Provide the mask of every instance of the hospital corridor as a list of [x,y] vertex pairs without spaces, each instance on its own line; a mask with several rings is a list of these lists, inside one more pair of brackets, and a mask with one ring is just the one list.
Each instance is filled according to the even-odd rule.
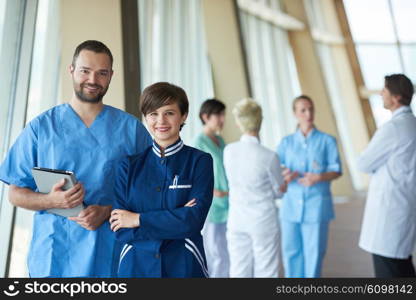
[[324,278],[415,278],[416,248],[416,65],[416,0],[0,0],[0,278]]

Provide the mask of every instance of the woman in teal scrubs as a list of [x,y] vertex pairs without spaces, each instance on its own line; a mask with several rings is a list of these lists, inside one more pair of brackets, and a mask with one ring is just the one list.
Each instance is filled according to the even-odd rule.
[[229,277],[229,260],[226,237],[226,224],[228,216],[228,184],[223,163],[223,154],[225,143],[219,132],[222,131],[225,119],[225,112],[226,106],[220,101],[216,99],[208,99],[202,104],[199,115],[204,127],[202,132],[196,138],[194,144],[196,148],[208,153],[213,157],[214,169],[214,196],[203,231],[203,235],[208,266],[208,269],[210,277]]
[[334,218],[334,213],[330,185],[331,181],[341,176],[342,168],[335,138],[317,129],[314,124],[314,103],[308,96],[302,95],[295,99],[293,105],[294,114],[298,121],[298,127],[295,133],[283,138],[277,150],[281,162],[286,168],[284,174],[288,187],[287,193],[285,194],[280,212],[282,239],[282,251],[285,273],[285,277],[320,277],[322,261],[326,251],[328,236],[329,221]]

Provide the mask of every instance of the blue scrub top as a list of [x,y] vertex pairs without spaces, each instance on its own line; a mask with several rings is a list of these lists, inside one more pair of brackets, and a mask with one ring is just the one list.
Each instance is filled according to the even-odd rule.
[[[161,155],[160,147],[156,143],[141,154],[129,157],[118,162],[116,177],[116,208],[124,209],[135,212],[140,213],[140,226],[136,228],[123,228],[116,232],[116,238],[125,244],[120,257],[119,272],[119,277],[207,277],[208,275],[201,232],[212,201],[214,182],[212,157],[207,153],[185,145],[180,140],[165,149],[165,156]],[[196,198],[196,205],[192,207],[183,207],[192,198]]]
[[[31,173],[32,167],[40,167],[73,171],[79,181],[83,183],[85,192],[84,204],[112,205],[114,200],[112,184],[114,179],[110,168],[105,168],[107,162],[124,156],[142,152],[152,141],[146,129],[135,117],[113,107],[105,105],[90,127],[86,126],[69,104],[63,104],[53,108],[38,116],[27,125],[10,150],[0,168],[0,181],[36,191],[36,185]],[[33,234],[28,259],[29,273],[31,277],[113,277],[116,271],[119,246],[115,244],[114,236],[107,221],[95,231],[86,230],[76,223],[66,218],[38,210],[34,215]]]
[[[284,137],[277,149],[281,164],[293,171],[297,171],[302,176],[306,172],[314,173],[337,172],[342,173],[340,158],[335,138],[314,128],[306,138],[299,129],[294,134]],[[330,187],[330,182],[326,181],[319,182],[312,186],[306,187],[298,183],[296,179],[288,185],[288,189],[283,199],[282,206],[280,210],[280,218],[283,220],[302,223],[312,223],[329,221],[334,218],[334,212]]]

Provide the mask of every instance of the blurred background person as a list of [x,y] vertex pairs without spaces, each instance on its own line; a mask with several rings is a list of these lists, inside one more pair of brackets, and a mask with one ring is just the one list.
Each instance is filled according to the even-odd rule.
[[224,149],[224,163],[230,189],[230,198],[229,219],[227,225],[227,238],[230,257],[230,277],[278,277],[279,255],[280,244],[279,240],[278,215],[277,208],[274,200],[281,197],[286,188],[278,156],[270,150],[260,144],[259,136],[262,120],[262,109],[254,100],[244,99],[237,103],[233,111],[236,123],[243,134],[240,141],[230,144]]
[[208,270],[210,277],[229,277],[229,260],[226,237],[226,225],[228,214],[228,186],[223,163],[223,151],[226,144],[220,134],[224,126],[226,106],[220,101],[216,99],[208,99],[201,105],[199,116],[203,125],[203,131],[195,138],[194,147],[212,155],[214,167],[214,184],[213,199],[204,228],[202,232],[208,266]]
[[376,277],[386,278],[399,277],[415,277],[415,270],[412,261],[412,253],[415,247],[416,239],[416,150],[416,119],[410,106],[414,90],[413,85],[409,78],[402,74],[385,75],[385,86],[381,92],[384,107],[392,112],[392,119],[378,129],[367,147],[358,159],[358,164],[361,171],[372,174],[365,209],[360,238],[359,246],[372,254],[375,273]]
[[314,122],[314,104],[310,97],[302,95],[294,99],[293,109],[298,125],[296,132],[284,138],[278,147],[277,152],[285,168],[284,175],[288,188],[281,207],[280,216],[282,235],[282,251],[285,277],[320,277],[322,262],[327,246],[329,221],[334,218],[334,212],[330,187],[330,182],[340,176],[342,172],[340,158],[335,138],[316,129]]

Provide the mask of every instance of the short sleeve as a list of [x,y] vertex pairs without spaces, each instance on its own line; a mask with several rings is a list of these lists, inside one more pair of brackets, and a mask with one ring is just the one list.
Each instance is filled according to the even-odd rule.
[[37,166],[38,140],[37,130],[39,121],[35,119],[35,120],[28,124],[8,152],[5,159],[0,166],[0,180],[9,185],[15,185],[21,187],[28,188],[34,191],[36,190],[36,185],[31,172],[32,168]]
[[230,152],[230,145],[226,145],[228,146],[225,146],[223,154],[223,163],[225,171],[225,172],[227,179],[227,183],[228,181],[229,172],[226,170],[229,170],[229,165],[228,167],[230,160],[229,161]]
[[193,144],[193,145],[195,148],[205,152],[207,152],[208,149],[207,148],[202,138],[201,139],[201,135],[199,135],[194,139]]
[[287,139],[285,138],[284,137],[278,146],[276,151],[280,160],[280,163],[285,166],[286,166],[285,156],[286,156]]
[[327,143],[328,163],[326,172],[333,172],[342,173],[342,167],[339,153],[336,140],[334,137],[330,137]]

